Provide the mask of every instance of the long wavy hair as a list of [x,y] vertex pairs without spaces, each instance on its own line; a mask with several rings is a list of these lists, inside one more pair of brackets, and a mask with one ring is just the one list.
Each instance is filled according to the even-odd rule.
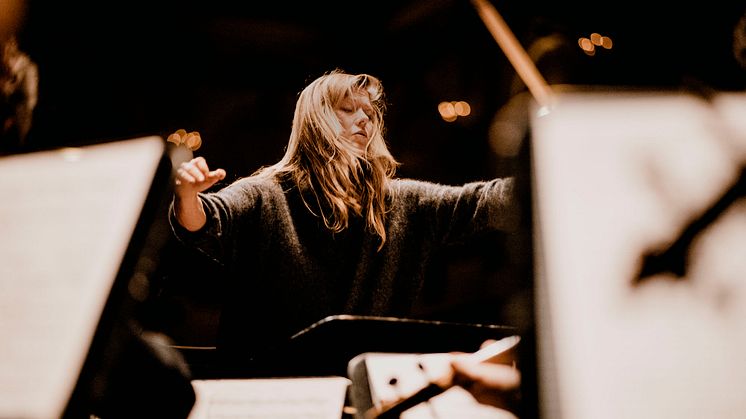
[[[334,70],[321,76],[312,82],[300,93],[296,104],[289,142],[284,157],[277,163],[259,170],[253,176],[274,176],[280,179],[291,179],[298,187],[309,210],[322,218],[326,227],[336,233],[348,228],[351,216],[364,216],[366,227],[380,237],[379,251],[386,241],[385,220],[387,209],[385,189],[389,180],[394,176],[398,163],[388,150],[384,137],[384,122],[385,104],[382,84],[377,78],[366,74],[351,75],[339,70]],[[374,113],[371,118],[373,129],[366,146],[362,151],[349,140],[341,137],[342,127],[333,109],[340,101],[359,93],[368,94]]]

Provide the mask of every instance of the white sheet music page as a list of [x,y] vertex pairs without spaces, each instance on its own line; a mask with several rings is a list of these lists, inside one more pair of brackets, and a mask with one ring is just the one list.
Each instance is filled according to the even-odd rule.
[[346,393],[350,381],[343,377],[312,377],[304,378],[222,379],[198,380],[192,381],[198,399],[188,419],[224,419],[231,418],[254,419],[338,419],[342,417]]
[[[574,93],[563,94],[553,112],[532,120],[537,258],[537,322],[543,418],[582,419],[613,418],[743,418],[746,407],[746,203],[742,190],[693,234],[684,234],[688,226],[728,196],[746,164],[746,94],[716,95],[712,101],[681,93]],[[655,270],[642,270],[650,254],[680,254],[683,258],[666,258]],[[687,243],[682,252],[670,253],[674,243]]]
[[157,136],[79,148],[39,152],[0,158],[0,321],[0,418],[53,418],[61,415],[72,393],[106,301],[137,222],[163,151],[163,141]]

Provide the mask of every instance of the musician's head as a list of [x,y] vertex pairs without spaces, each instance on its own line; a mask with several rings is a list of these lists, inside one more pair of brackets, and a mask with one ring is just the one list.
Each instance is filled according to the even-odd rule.
[[323,75],[313,81],[302,90],[297,100],[289,142],[285,154],[279,163],[258,172],[263,175],[272,175],[292,179],[299,187],[312,193],[315,201],[307,205],[314,212],[320,211],[327,227],[336,232],[346,229],[351,216],[361,216],[366,220],[366,224],[382,238],[381,245],[385,240],[384,222],[386,195],[383,190],[388,182],[394,175],[398,163],[389,152],[384,137],[384,115],[385,107],[383,86],[378,78],[367,74],[348,74],[338,69]]
[[383,118],[385,109],[383,86],[377,78],[366,74],[348,74],[340,70],[334,70],[316,79],[303,89],[297,100],[290,139],[289,148],[324,148],[339,153],[373,157],[388,154],[384,138],[384,122]]
[[21,149],[31,128],[33,112],[37,102],[38,76],[37,66],[30,57],[19,49],[15,37],[11,37],[0,41],[0,150],[13,150]]
[[743,69],[746,70],[746,12],[744,12],[737,21],[733,31],[733,41],[732,45],[733,51],[733,55],[736,60]]

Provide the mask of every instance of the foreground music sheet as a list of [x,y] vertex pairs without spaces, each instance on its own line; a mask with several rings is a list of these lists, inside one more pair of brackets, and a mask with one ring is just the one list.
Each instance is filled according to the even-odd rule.
[[139,139],[79,148],[40,152],[0,158],[0,330],[0,418],[52,418],[61,416],[75,386],[105,304],[109,295],[164,150],[163,141],[155,136]]
[[198,399],[188,419],[219,419],[223,418],[264,419],[338,419],[342,417],[346,393],[350,381],[343,377],[315,377],[309,378],[245,379],[228,379],[194,380],[192,382]]
[[[746,164],[746,94],[718,94],[710,102],[695,96],[677,93],[570,93],[561,96],[556,108],[549,114],[532,120],[537,244],[537,297],[541,390],[543,418],[582,419],[609,418],[743,418],[746,411],[746,206],[743,188],[734,190]],[[642,276],[649,251],[665,250],[684,237],[684,229],[730,192],[737,196],[699,231],[682,253],[685,270],[676,262]]]

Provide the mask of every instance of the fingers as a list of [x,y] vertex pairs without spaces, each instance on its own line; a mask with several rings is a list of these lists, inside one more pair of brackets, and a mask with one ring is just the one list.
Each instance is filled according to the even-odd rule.
[[205,175],[209,172],[209,168],[206,161],[203,157],[197,157],[193,159],[186,165],[190,165],[198,170],[201,174]]
[[224,179],[226,175],[225,170],[221,169],[210,171],[209,167],[206,161],[203,157],[197,157],[187,162],[182,163],[177,169],[175,183],[180,191],[199,192],[206,190],[220,180]]
[[480,345],[480,349],[486,348],[487,347],[493,343],[497,342],[496,341],[495,339],[487,339]]
[[226,174],[225,170],[221,169],[216,169],[216,170],[209,172],[207,176],[212,179],[221,180],[225,178]]
[[503,364],[481,363],[476,363],[465,358],[457,357],[452,361],[454,372],[454,383],[469,391],[475,399],[481,403],[512,411],[516,410],[519,404],[521,379],[520,372],[515,368]]
[[178,168],[177,172],[182,180],[187,182],[187,183],[204,182],[209,172],[210,172],[207,163],[203,157],[196,157],[188,162],[182,163]]
[[455,372],[463,379],[481,384],[485,387],[503,391],[509,390],[513,390],[519,387],[521,379],[519,370],[511,366],[501,364],[481,363],[475,363],[462,359],[457,358],[452,362]]

